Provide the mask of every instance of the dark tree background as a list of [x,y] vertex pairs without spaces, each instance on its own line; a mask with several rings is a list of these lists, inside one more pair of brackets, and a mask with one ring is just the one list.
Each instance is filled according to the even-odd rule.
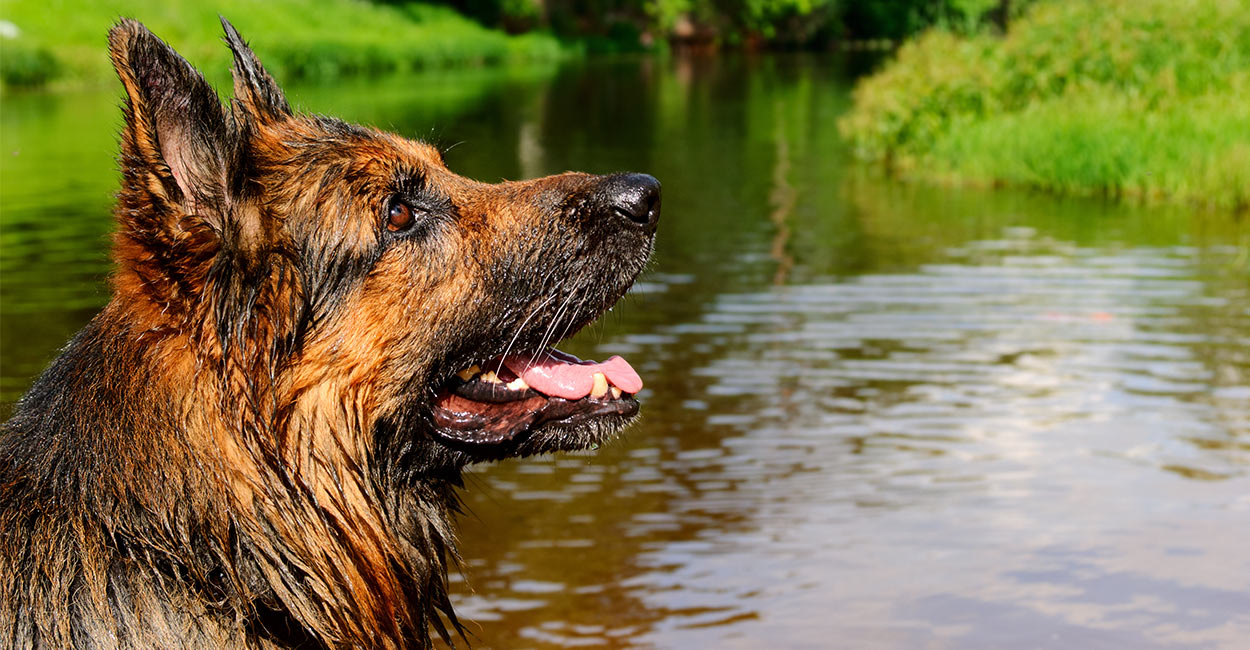
[[897,40],[930,27],[939,26],[958,31],[986,29],[1006,30],[1010,21],[1030,0],[444,0],[442,2],[490,27],[497,27],[515,33],[546,27],[562,37],[586,39],[593,49],[626,50],[643,48],[663,40],[679,45],[714,47],[818,48],[842,41],[873,39]]

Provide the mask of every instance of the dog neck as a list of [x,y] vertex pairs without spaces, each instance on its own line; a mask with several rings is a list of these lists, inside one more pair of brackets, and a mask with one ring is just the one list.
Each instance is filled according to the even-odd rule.
[[[447,636],[442,614],[458,630],[446,593],[445,554],[453,552],[449,520],[455,509],[456,472],[440,478],[382,472],[371,444],[374,424],[344,402],[333,384],[314,384],[260,418],[255,395],[222,396],[223,376],[210,371],[174,336],[154,342],[161,350],[140,350],[135,343],[151,332],[122,321],[111,305],[77,336],[31,390],[7,424],[0,454],[0,524],[25,546],[0,553],[0,593],[40,593],[0,619],[23,620],[52,646],[67,645],[75,635],[104,633],[138,647],[229,647],[239,645],[314,645],[366,647],[429,646],[431,627]],[[47,558],[74,558],[74,567],[30,567]],[[55,576],[51,584],[38,583],[32,575]],[[113,630],[83,628],[110,621]],[[68,621],[59,613],[76,612]]]

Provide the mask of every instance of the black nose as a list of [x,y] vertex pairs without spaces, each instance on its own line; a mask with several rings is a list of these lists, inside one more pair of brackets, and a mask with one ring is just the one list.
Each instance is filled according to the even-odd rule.
[[654,231],[658,223],[661,205],[661,183],[655,178],[646,174],[629,173],[613,175],[607,179],[601,191],[609,210],[616,216],[635,226],[650,231]]

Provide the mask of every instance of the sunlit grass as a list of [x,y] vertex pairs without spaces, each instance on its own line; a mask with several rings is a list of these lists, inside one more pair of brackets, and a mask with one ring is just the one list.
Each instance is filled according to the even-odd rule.
[[1250,202],[1250,108],[1244,98],[1250,87],[1250,0],[1110,0],[1096,3],[1077,0],[1059,0],[1038,5],[1002,39],[986,35],[964,38],[933,31],[901,49],[895,61],[856,88],[854,109],[839,124],[861,158],[884,161],[905,176],[990,184],[1017,184],[1064,192],[1180,200],[1243,210]]
[[52,82],[64,85],[110,83],[113,77],[106,51],[106,31],[121,15],[138,19],[206,72],[227,69],[230,55],[222,43],[218,13],[230,19],[250,42],[270,70],[285,80],[328,78],[357,74],[381,74],[430,67],[557,58],[564,52],[555,38],[540,33],[516,37],[485,28],[445,7],[422,4],[379,5],[357,0],[221,0],[211,3],[181,0],[140,3],[117,0],[4,0],[0,7],[3,20],[14,23],[20,35],[4,39],[0,55],[0,73],[9,85],[36,85]]

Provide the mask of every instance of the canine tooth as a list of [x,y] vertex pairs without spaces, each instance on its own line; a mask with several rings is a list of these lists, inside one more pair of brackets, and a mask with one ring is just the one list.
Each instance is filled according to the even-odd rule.
[[622,390],[615,386],[610,387],[610,391],[614,399],[619,399],[622,394]]
[[602,373],[595,373],[593,377],[594,382],[592,387],[591,396],[596,398],[600,398],[608,393],[609,386],[606,376]]
[[481,375],[481,380],[492,383],[502,383],[494,371],[487,371]]
[[516,379],[506,385],[508,389],[516,391],[527,390],[529,386],[522,378],[518,377]]
[[457,373],[457,374],[462,380],[467,381],[471,379],[478,374],[481,370],[479,366],[475,364]]

